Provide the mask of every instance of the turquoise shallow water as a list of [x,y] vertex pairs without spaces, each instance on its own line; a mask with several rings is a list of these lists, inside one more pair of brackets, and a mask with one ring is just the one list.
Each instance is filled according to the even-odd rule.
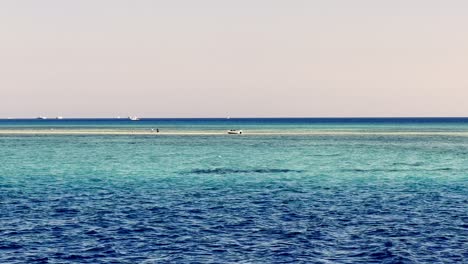
[[6,129],[19,131],[32,129],[40,131],[49,130],[59,131],[72,129],[78,131],[86,130],[107,131],[148,131],[152,128],[158,128],[163,132],[189,132],[193,131],[200,132],[223,132],[229,129],[242,129],[247,133],[264,132],[283,133],[328,131],[335,132],[349,131],[354,132],[417,132],[421,133],[434,132],[468,132],[468,118],[251,118],[217,119],[213,118],[197,119],[165,119],[147,118],[136,122],[125,119],[65,119],[61,120],[49,119],[45,120],[27,119],[0,120],[0,132]]
[[[68,135],[5,135],[0,136],[0,263],[462,263],[468,260],[468,174],[468,138],[463,136],[431,135],[300,135],[228,136]],[[465,124],[450,124],[429,123],[420,129],[462,131],[468,130]],[[382,124],[342,124],[368,131],[382,130]],[[384,124],[392,129],[418,131],[418,124]],[[283,130],[295,124],[258,124],[254,127]],[[339,129],[341,124],[323,125],[327,129]],[[315,129],[314,125],[301,124],[309,129]],[[218,123],[210,127],[223,127]]]

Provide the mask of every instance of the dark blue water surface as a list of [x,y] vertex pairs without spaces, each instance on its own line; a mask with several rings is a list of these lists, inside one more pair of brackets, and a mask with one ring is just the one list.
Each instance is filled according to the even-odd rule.
[[19,119],[0,119],[0,124],[5,125],[9,124],[13,125],[18,124],[65,124],[69,125],[74,124],[82,124],[86,125],[95,124],[103,125],[108,124],[121,124],[130,123],[134,125],[140,125],[146,123],[173,124],[183,125],[190,124],[211,124],[209,123],[219,124],[239,123],[246,124],[417,124],[434,123],[438,124],[455,123],[461,123],[468,124],[468,117],[397,117],[379,118],[375,117],[347,118],[307,118],[302,118],[142,118],[137,122],[132,121],[127,118],[72,118],[56,119],[52,118],[43,120],[39,119],[31,119],[27,118]]
[[[0,136],[0,263],[468,263],[468,137],[463,135],[402,135],[360,134],[232,136],[120,135],[4,135]],[[427,130],[466,131],[466,121],[449,122],[421,126]],[[394,124],[389,127],[365,123],[361,130],[415,130],[414,124]],[[259,121],[252,125],[259,130],[262,126],[275,127],[274,123],[263,124]],[[99,122],[94,120],[84,123],[79,126],[99,126]],[[142,126],[137,122],[132,122],[132,126]]]

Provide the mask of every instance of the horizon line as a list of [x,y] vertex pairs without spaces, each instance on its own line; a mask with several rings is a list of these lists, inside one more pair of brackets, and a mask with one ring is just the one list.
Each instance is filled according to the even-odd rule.
[[[329,117],[313,116],[267,116],[249,117],[245,117],[239,116],[241,117],[138,117],[140,120],[145,119],[227,119],[225,120],[234,119],[416,119],[414,118],[422,119],[426,119],[457,118],[468,118],[468,116],[333,116]],[[107,117],[103,116],[99,117],[85,117],[87,116],[79,117],[50,117],[40,116],[46,118],[42,120],[60,120],[83,119],[105,119],[128,120],[130,117]],[[0,117],[0,120],[39,120],[40,117]]]

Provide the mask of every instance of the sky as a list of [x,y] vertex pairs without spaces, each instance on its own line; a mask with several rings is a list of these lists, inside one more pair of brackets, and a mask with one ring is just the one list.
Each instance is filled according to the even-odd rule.
[[67,117],[109,117],[134,115],[144,117],[350,117],[468,116],[468,1],[462,0],[199,0],[85,0],[75,1],[53,0],[0,0],[0,117],[62,116]]

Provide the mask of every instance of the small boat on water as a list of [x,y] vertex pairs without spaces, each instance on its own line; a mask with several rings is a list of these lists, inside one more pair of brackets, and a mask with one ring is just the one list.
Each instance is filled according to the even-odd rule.
[[62,120],[64,118],[61,116],[57,116],[56,119],[58,120]]
[[240,130],[230,129],[232,130],[228,130],[227,133],[230,134],[238,134],[239,135],[243,133],[243,132],[244,131]]
[[38,117],[37,118],[37,119],[41,120],[45,120],[48,118],[44,116],[40,116]]
[[129,118],[128,116],[129,120],[134,121],[138,121],[141,119],[136,116],[129,116]]

